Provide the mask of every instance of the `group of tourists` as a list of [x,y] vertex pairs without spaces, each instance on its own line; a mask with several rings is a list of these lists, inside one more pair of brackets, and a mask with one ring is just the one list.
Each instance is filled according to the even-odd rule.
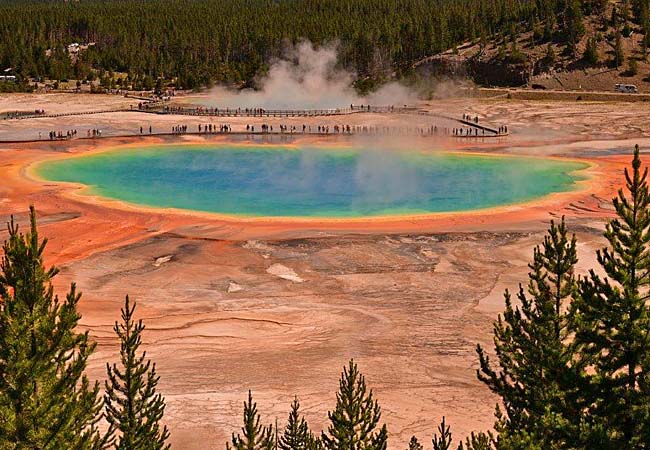
[[[197,129],[199,134],[221,134],[228,133],[232,132],[232,128],[230,124],[222,124],[218,125],[212,124],[198,124]],[[172,134],[185,134],[190,132],[188,125],[176,125],[171,128]]]
[[[280,124],[278,127],[279,133],[284,134],[293,134],[298,132],[299,128],[294,125],[288,125]],[[330,125],[319,125],[313,129],[319,134],[330,134]],[[349,125],[345,126],[334,125],[332,128],[335,133],[340,133],[351,132],[351,128]],[[260,127],[262,133],[273,133],[274,129],[273,125],[263,124]],[[312,126],[304,124],[303,123],[301,129],[303,134],[312,134]],[[246,131],[248,132],[255,133],[255,125],[246,125]]]
[[10,119],[20,119],[26,117],[28,118],[34,116],[41,116],[45,115],[45,109],[36,109],[33,111],[10,111],[3,113],[5,120]]
[[[187,108],[179,106],[166,105],[162,108],[162,112],[170,114],[178,114],[200,116],[211,116],[234,117],[240,116],[245,117],[290,117],[309,116],[330,115],[343,114],[344,111],[339,108],[321,109],[287,110],[285,109],[271,110],[263,108],[229,108],[207,107],[200,106]],[[354,111],[360,111],[360,106],[354,106]],[[385,110],[390,111],[392,107],[390,107]]]
[[449,135],[450,132],[448,128],[440,128],[434,124],[428,127],[393,126],[354,126],[346,129],[345,132],[349,134],[379,135],[386,136],[436,136],[440,134]]
[[[292,117],[307,116],[330,115],[344,114],[352,112],[395,112],[395,105],[381,106],[361,105],[350,104],[350,110],[338,108],[310,109],[268,109],[259,107],[251,108],[244,108],[240,107],[236,108],[222,107],[194,106],[188,107],[168,105],[163,106],[161,111],[164,113],[203,116],[217,116],[230,117],[234,116],[251,117]],[[154,103],[139,103],[138,109],[143,110],[157,107],[158,105]],[[399,106],[398,111],[407,108],[407,104],[403,108]]]
[[[373,106],[369,104],[365,105],[358,105],[350,104],[350,110],[354,112],[354,111],[365,112],[395,112],[395,105],[379,106]],[[408,109],[408,105],[403,105],[403,107],[398,107],[398,110]]]
[[[351,129],[350,125],[333,125],[332,130],[334,134],[340,134],[344,133],[351,134]],[[330,126],[321,125],[316,128],[319,134],[330,134]],[[308,132],[311,132],[311,126],[308,127]],[[304,124],[303,126],[303,133],[304,131]]]
[[[301,126],[284,124],[273,125],[266,123],[256,125],[246,124],[246,133],[279,134],[293,134],[297,133],[326,135],[339,134],[379,135],[384,136],[394,135],[399,136],[438,136],[471,137],[499,136],[508,134],[508,127],[504,125],[494,129],[478,125],[478,116],[473,117],[468,114],[463,114],[462,121],[466,123],[471,122],[475,124],[464,127],[440,127],[436,125],[426,126],[390,126],[341,124],[333,125],[326,124],[320,125],[314,125],[302,124]],[[221,134],[233,132],[231,124],[223,124],[217,125],[209,123],[196,125],[199,134]],[[49,131],[49,140],[68,139],[76,137],[77,130],[70,130],[66,131]],[[175,125],[171,127],[171,134],[184,134],[192,132],[187,125]],[[152,125],[138,127],[140,135],[153,134]],[[86,131],[88,138],[101,136],[102,132],[98,129],[90,129]],[[259,108],[254,110],[244,109],[246,113],[265,111]],[[357,106],[351,104],[351,107],[357,108],[368,107],[363,105]],[[39,131],[39,140],[42,135]]]
[[171,130],[172,134],[180,134],[187,133],[188,129],[188,126],[186,125],[175,125],[174,127],[173,125]]
[[464,127],[460,128],[453,128],[453,136],[470,137],[485,136],[485,129],[481,129],[472,127]]
[[235,116],[239,115],[246,116],[259,116],[268,115],[267,109],[259,108],[227,108],[207,107],[199,106],[190,108],[186,108],[179,106],[166,105],[163,109],[164,113],[191,115],[227,116]]
[[[272,133],[276,130],[281,134],[290,134],[302,132],[302,134],[354,134],[377,135],[399,135],[442,136],[469,137],[479,137],[493,135],[489,128],[478,127],[461,127],[457,128],[441,127],[434,125],[427,127],[387,126],[345,125],[319,125],[315,126],[303,124],[301,127],[281,124],[275,128],[269,124],[254,125],[248,124],[246,127],[246,132],[251,133]],[[506,127],[499,127],[499,134],[505,134],[507,129]]]
[[[75,128],[74,130],[60,131],[50,131],[49,134],[49,139],[51,140],[55,140],[70,139],[76,136],[77,135],[77,131]],[[41,134],[39,131],[39,139],[41,138]]]
[[463,114],[463,119],[464,121],[473,122],[476,124],[480,123],[479,122],[479,117],[477,116],[472,117],[471,115],[467,114]]
[[[470,127],[468,128],[458,128],[453,129],[453,136],[484,136],[486,133],[486,129],[481,127]],[[463,113],[462,120],[466,122],[472,122],[475,124],[479,124],[479,119],[478,115],[473,116],[469,114]],[[498,127],[496,135],[504,135],[508,134],[508,127],[504,125]],[[487,130],[494,132],[494,131],[488,128]],[[481,131],[478,129],[481,128]]]
[[[304,134],[354,134],[373,135],[428,136],[436,136],[440,135],[451,136],[486,136],[486,130],[481,128],[457,128],[439,127],[435,125],[428,127],[388,126],[346,125],[321,125],[313,126],[304,124],[300,127],[281,124],[275,128],[280,134],[291,134],[301,132]],[[258,132],[265,133],[274,133],[274,125],[262,124],[257,128]],[[246,132],[251,133],[256,133],[256,126],[250,124],[246,126]]]
[[[77,137],[78,132],[75,128],[71,130],[63,131],[50,131],[48,134],[50,140],[62,140],[71,139]],[[101,137],[102,131],[99,129],[88,129],[86,135],[87,138]],[[39,139],[42,139],[42,134],[43,133],[39,132]]]
[[216,125],[212,124],[203,125],[199,124],[198,127],[198,132],[206,134],[221,133],[228,133],[232,131],[230,124],[222,124],[217,127]]

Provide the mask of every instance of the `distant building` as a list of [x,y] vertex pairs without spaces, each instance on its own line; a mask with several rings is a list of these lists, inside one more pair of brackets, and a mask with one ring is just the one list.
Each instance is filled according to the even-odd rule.
[[[95,46],[95,43],[93,42],[85,44],[80,44],[76,42],[69,44],[65,47],[65,51],[73,62],[76,61],[79,55],[90,47]],[[46,57],[50,57],[54,54],[54,49],[50,48],[45,51]]]
[[16,82],[17,78],[14,72],[14,68],[6,68],[1,72],[0,77],[0,82]]

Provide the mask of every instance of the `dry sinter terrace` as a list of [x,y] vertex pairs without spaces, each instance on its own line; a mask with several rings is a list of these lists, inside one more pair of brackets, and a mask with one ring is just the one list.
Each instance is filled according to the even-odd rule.
[[[493,426],[496,398],[476,378],[476,343],[491,349],[492,322],[503,309],[503,291],[525,283],[533,247],[540,242],[550,220],[564,216],[579,239],[579,270],[594,266],[594,250],[602,246],[604,221],[613,214],[610,200],[624,181],[621,170],[628,164],[635,143],[647,148],[650,132],[644,103],[536,101],[458,97],[414,104],[411,110],[357,112],[353,114],[277,117],[243,115],[219,116],[150,113],[126,97],[53,94],[2,94],[0,112],[46,109],[46,116],[0,119],[1,219],[13,215],[24,226],[30,203],[36,206],[41,234],[49,238],[45,260],[62,268],[55,287],[62,290],[73,280],[82,292],[81,325],[98,344],[87,371],[91,379],[105,379],[105,361],[114,359],[119,349],[112,328],[126,293],[138,302],[138,315],[146,321],[144,344],[161,377],[159,388],[166,400],[165,422],[172,431],[170,443],[182,449],[221,449],[233,430],[240,428],[241,404],[250,388],[267,422],[283,421],[294,394],[300,398],[303,411],[314,431],[326,428],[342,366],[354,357],[382,406],[382,420],[389,424],[390,448],[404,448],[413,434],[425,443],[443,414],[458,437]],[[500,136],[459,136],[454,129],[473,129],[469,117],[495,129],[507,125],[509,131]],[[183,109],[196,98],[174,99]],[[357,132],[333,132],[348,125]]]

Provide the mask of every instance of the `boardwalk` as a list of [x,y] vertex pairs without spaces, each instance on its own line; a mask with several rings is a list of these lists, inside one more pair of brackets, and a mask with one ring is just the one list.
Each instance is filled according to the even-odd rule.
[[44,113],[18,112],[3,118],[6,120],[48,118],[102,114],[110,113],[133,112],[156,114],[191,116],[221,117],[321,117],[356,114],[361,113],[403,113],[412,113],[417,112],[417,108],[405,106],[401,107],[387,106],[356,105],[346,108],[312,109],[279,109],[249,108],[175,107],[165,106],[160,102],[141,103],[139,107],[121,108],[99,110],[79,112],[71,112],[51,114]]
[[321,117],[345,115],[364,113],[412,113],[418,110],[414,107],[377,106],[367,105],[350,105],[350,108],[306,109],[277,109],[255,108],[228,108],[206,107],[194,107],[190,108],[165,106],[162,109],[150,108],[143,109],[142,112],[162,114],[184,115],[191,116],[226,117],[286,117]]
[[394,106],[352,105],[346,108],[312,109],[223,108],[209,107],[177,107],[166,105],[162,102],[144,102],[127,108],[117,108],[91,111],[48,114],[39,111],[20,113],[16,112],[14,117],[7,117],[6,120],[36,119],[123,113],[139,113],[160,115],[217,118],[297,118],[301,117],[308,118],[340,116],[348,116],[354,114],[396,114],[425,116],[459,124],[459,127],[445,126],[435,126],[435,122],[428,126],[392,126],[332,124],[327,125],[326,131],[321,130],[319,126],[314,130],[304,125],[302,131],[295,126],[289,127],[276,123],[262,124],[259,130],[252,129],[231,131],[217,131],[216,127],[208,132],[185,129],[184,132],[167,132],[147,133],[146,129],[138,133],[131,133],[125,130],[120,133],[110,133],[98,136],[61,137],[53,139],[9,139],[0,141],[6,143],[57,141],[72,139],[100,139],[104,137],[132,137],[152,135],[160,136],[187,135],[219,135],[226,134],[252,136],[263,135],[276,135],[280,136],[297,135],[331,136],[346,135],[444,137],[455,139],[481,139],[507,136],[508,132],[503,132],[503,126],[499,128],[463,118],[454,117],[408,106]]
[[30,139],[0,140],[1,144],[13,144],[45,142],[60,142],[74,140],[95,140],[115,138],[169,137],[184,136],[234,136],[248,138],[264,137],[286,139],[310,136],[315,137],[332,138],[344,136],[366,136],[370,137],[393,136],[432,138],[443,138],[457,140],[507,137],[508,133],[477,135],[454,135],[441,133],[435,134],[424,128],[403,129],[383,130],[367,130],[360,129],[347,132],[339,132],[297,131],[291,132],[269,131],[241,131],[219,132],[196,132],[192,131],[182,132],[167,132],[108,134],[104,134],[93,136],[81,135],[77,137],[66,137],[51,139],[45,137],[38,139]]

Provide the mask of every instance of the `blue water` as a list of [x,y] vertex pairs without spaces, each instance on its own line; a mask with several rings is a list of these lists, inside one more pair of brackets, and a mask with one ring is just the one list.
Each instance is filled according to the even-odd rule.
[[89,193],[142,205],[178,208],[235,215],[258,216],[353,217],[463,211],[527,201],[550,193],[571,190],[580,176],[574,172],[587,166],[582,163],[535,158],[464,155],[435,152],[411,152],[352,149],[303,148],[297,149],[274,146],[257,147],[218,145],[174,146],[170,145],[117,150],[91,155],[45,162],[36,167],[38,175],[48,180],[81,183],[89,186]]

